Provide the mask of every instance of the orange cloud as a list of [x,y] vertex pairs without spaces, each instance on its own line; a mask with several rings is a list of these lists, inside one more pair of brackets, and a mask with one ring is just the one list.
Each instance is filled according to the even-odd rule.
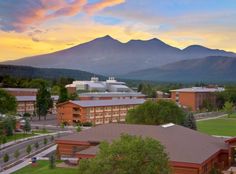
[[90,14],[92,14],[105,8],[117,5],[125,2],[125,0],[101,0],[101,1],[96,3],[90,4],[85,7],[85,11]]

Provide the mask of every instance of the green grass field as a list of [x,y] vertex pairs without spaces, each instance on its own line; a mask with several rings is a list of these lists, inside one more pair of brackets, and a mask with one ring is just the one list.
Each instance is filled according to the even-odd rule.
[[16,140],[25,138],[35,136],[35,134],[30,134],[18,133],[16,134],[15,134],[11,136],[7,136],[7,142],[14,141]]
[[12,174],[76,174],[78,170],[78,169],[74,168],[76,169],[68,168],[61,168],[49,169],[49,161],[38,161],[37,163],[38,165],[34,167],[30,165],[27,166],[23,168],[18,171],[17,171]]
[[197,126],[199,131],[205,133],[212,135],[229,136],[236,136],[236,118],[230,118],[224,117],[222,118],[214,119],[210,120],[200,121],[197,122]]

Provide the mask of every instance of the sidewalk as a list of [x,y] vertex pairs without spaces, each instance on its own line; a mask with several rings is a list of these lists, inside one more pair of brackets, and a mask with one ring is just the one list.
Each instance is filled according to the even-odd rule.
[[203,121],[215,119],[220,118],[227,116],[227,114],[225,114],[218,116],[214,117],[204,118],[196,120],[197,121]]
[[67,133],[68,132],[68,133],[72,131],[59,131],[60,132],[55,132],[46,134],[42,134],[34,136],[21,139],[15,140],[17,141],[13,141],[3,144],[1,144],[0,149],[1,150],[2,150],[12,145],[16,145],[14,144],[29,140],[37,138],[51,135],[55,135],[63,133]]
[[[26,158],[23,160],[25,161],[11,168],[6,170],[3,172],[0,173],[3,174],[10,174],[30,164],[31,160],[31,158]],[[57,146],[58,145],[55,145],[49,148],[44,151],[43,151],[38,154],[34,156],[37,157],[38,160],[42,159],[40,158],[44,159],[43,157],[49,153],[55,151]]]

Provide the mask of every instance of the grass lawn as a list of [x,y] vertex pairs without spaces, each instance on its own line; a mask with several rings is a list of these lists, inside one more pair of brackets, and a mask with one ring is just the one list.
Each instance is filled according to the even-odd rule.
[[212,135],[230,136],[236,136],[236,118],[230,118],[224,117],[222,118],[214,119],[210,120],[200,121],[197,122],[197,126],[199,131],[205,133]]
[[15,134],[11,136],[7,136],[6,139],[7,137],[7,142],[13,141],[24,138],[35,136],[35,134],[30,134],[19,133]]
[[40,134],[44,134],[51,133],[47,130],[33,130],[32,133]]
[[230,114],[229,117],[230,118],[236,118],[236,113],[232,113],[234,114]]
[[75,174],[79,171],[78,170],[77,168],[73,169],[69,168],[61,168],[49,169],[49,161],[37,161],[38,165],[34,167],[30,165],[27,166],[13,173],[14,174]]

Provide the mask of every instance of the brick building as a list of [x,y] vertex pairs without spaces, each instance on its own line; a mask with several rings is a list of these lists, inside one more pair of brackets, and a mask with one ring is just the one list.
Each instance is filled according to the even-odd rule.
[[207,135],[178,125],[170,124],[158,126],[144,125],[139,125],[121,124],[113,123],[111,124],[106,124],[97,126],[80,132],[56,139],[58,153],[62,157],[77,157],[78,160],[86,158],[91,158],[95,157],[99,150],[98,146],[100,142],[105,141],[111,142],[120,137],[124,133],[138,136],[154,138],[164,145],[169,156],[171,166],[173,170],[173,174],[209,174],[212,168],[215,167],[221,171],[227,169],[230,165],[234,165],[236,162],[236,138],[227,140],[223,138],[219,138]]
[[[22,115],[25,113],[28,113],[32,115],[36,112],[36,98],[38,90],[39,89],[31,88],[1,88],[6,91],[10,94],[16,97],[17,105],[17,114]],[[52,97],[53,103],[53,107],[49,112],[53,113],[51,114],[56,114],[56,104],[58,100],[59,97],[55,95],[53,96]]]
[[32,88],[1,88],[6,91],[10,94],[14,96],[36,96],[37,94],[38,89]]
[[65,123],[70,124],[82,122],[90,122],[96,125],[101,124],[113,122],[120,122],[125,121],[126,113],[127,115],[128,110],[133,108],[136,106],[141,104],[145,102],[145,100],[143,99],[115,99],[113,100],[82,100],[70,101],[63,103],[57,105],[57,117],[58,123],[62,123],[67,122]]
[[204,101],[210,102],[214,107],[216,104],[216,93],[224,91],[224,88],[215,88],[197,87],[193,87],[191,88],[185,88],[181,89],[171,90],[171,99],[181,106],[183,107],[190,108],[193,110],[191,111],[196,111],[200,110],[203,106]]
[[145,99],[146,96],[144,94],[136,92],[92,92],[90,93],[83,93],[79,94],[79,99],[82,100],[104,100],[121,99]]

